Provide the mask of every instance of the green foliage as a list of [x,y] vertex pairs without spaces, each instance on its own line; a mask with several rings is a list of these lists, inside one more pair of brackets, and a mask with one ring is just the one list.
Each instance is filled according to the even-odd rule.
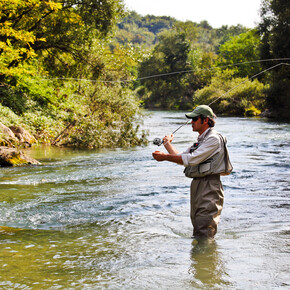
[[[149,107],[157,107],[173,109],[174,108],[178,108],[183,94],[184,89],[185,73],[177,73],[175,74],[162,76],[163,74],[185,71],[190,69],[188,61],[188,54],[191,47],[185,37],[184,33],[167,32],[160,35],[160,41],[156,46],[151,56],[141,64],[139,71],[139,76],[141,79],[141,84],[145,87],[149,97],[144,99],[145,105]],[[161,76],[152,78],[145,78],[153,75],[161,75]]]
[[213,52],[217,53],[219,45],[228,40],[231,36],[235,36],[247,31],[247,29],[241,25],[231,26],[222,26],[221,28],[215,29],[210,26],[206,20],[199,23],[188,21],[182,22],[171,17],[147,15],[146,16],[142,16],[133,11],[128,13],[126,17],[122,19],[118,25],[118,30],[116,31],[115,40],[119,43],[123,45],[130,43],[137,45],[145,46],[147,48],[152,48],[159,42],[159,34],[162,32],[174,29],[177,33],[185,33],[186,38],[194,49],[201,49],[207,52]]
[[[290,54],[290,45],[289,41],[290,37],[290,32],[289,28],[290,22],[290,10],[289,1],[285,0],[263,0],[262,3],[261,14],[262,20],[259,25],[259,31],[262,38],[262,43],[261,56],[266,59],[277,58],[289,58]],[[272,112],[273,117],[281,119],[289,119],[290,117],[289,113],[290,107],[290,72],[289,59],[285,64],[274,69],[270,73],[270,81],[271,87],[268,91],[267,96],[267,103],[268,107]],[[263,67],[267,68],[269,67],[269,63],[265,63]]]
[[[204,52],[199,49],[191,49],[189,40],[186,37],[186,33],[185,28],[180,26],[177,32],[173,30],[160,35],[160,41],[155,47],[150,57],[140,65],[139,74],[143,88],[137,92],[143,95],[143,99],[145,107],[163,108],[172,109],[188,109],[192,107],[192,96],[195,90],[201,88],[208,83],[212,75],[212,70],[207,69],[213,65],[214,54]],[[148,78],[146,76],[153,76]]]
[[148,30],[143,28],[139,28],[136,24],[132,23],[134,24],[124,24],[122,29],[119,29],[116,33],[115,38],[116,42],[122,45],[127,45],[128,43],[132,43],[135,45],[148,46],[150,47],[156,41],[156,37],[153,33]]
[[233,37],[237,36],[243,33],[245,33],[250,30],[249,29],[243,26],[238,24],[239,25],[233,26],[223,25],[223,26],[215,30],[214,31],[214,38],[218,39],[218,41],[215,47],[215,51],[218,52],[219,50],[220,45],[221,45],[228,41]]
[[[27,129],[37,137],[38,141],[62,145],[92,148],[142,145],[146,143],[146,132],[140,132],[140,102],[147,108],[190,109],[197,104],[208,104],[223,96],[212,105],[218,113],[229,115],[258,115],[265,107],[265,91],[268,95],[268,106],[279,109],[284,115],[289,114],[289,66],[281,66],[271,72],[270,78],[260,78],[265,84],[261,84],[258,80],[250,81],[243,77],[255,74],[261,70],[258,64],[247,64],[226,70],[216,67],[222,65],[226,66],[241,62],[249,62],[260,58],[259,53],[268,57],[289,57],[289,43],[284,41],[289,33],[288,7],[283,0],[275,1],[264,1],[263,21],[259,28],[263,44],[260,51],[260,39],[254,30],[249,30],[239,25],[214,29],[205,21],[198,23],[188,21],[182,22],[170,17],[141,16],[134,12],[129,13],[118,25],[118,30],[114,26],[124,14],[122,1],[116,0],[69,1],[35,0],[3,0],[0,4],[0,120],[6,125],[19,125]],[[265,83],[271,79],[271,88]],[[110,38],[111,32],[115,32],[115,37]]]
[[218,54],[218,50],[221,44],[229,40],[231,37],[240,35],[248,30],[247,28],[240,25],[233,26],[229,26],[225,25],[220,28],[215,29],[211,27],[207,21],[202,21],[198,24],[196,24],[196,29],[197,39],[191,44],[195,48],[199,48],[207,52],[213,52]]
[[59,145],[63,145],[87,148],[114,147],[121,146],[133,146],[147,143],[145,132],[139,132],[139,120],[141,113],[139,106],[139,102],[130,89],[123,88],[120,83],[108,85],[105,83],[81,81],[44,81],[44,86],[50,84],[50,88],[56,88],[50,98],[48,103],[39,102],[44,96],[40,94],[36,99],[36,92],[32,87],[30,105],[24,113],[20,116],[16,115],[9,107],[0,106],[0,117],[2,122],[6,125],[16,124],[25,127],[37,138],[39,142],[52,143]]
[[1,95],[0,103],[4,106],[5,106],[9,108],[14,112],[21,115],[25,111],[26,107],[27,98],[26,96],[21,90],[17,89],[14,90],[10,87],[6,85],[2,85],[4,86],[0,86],[0,97]]
[[144,44],[147,46],[151,46],[155,44],[157,40],[157,36],[160,32],[171,29],[176,21],[175,19],[170,17],[164,16],[156,16],[150,15],[142,16],[133,11],[128,14],[118,25],[118,29],[116,33],[116,40],[120,43],[124,45],[127,43],[140,44],[140,45]]
[[129,146],[140,145],[147,142],[145,139],[145,135],[144,131],[140,137],[139,134],[139,127],[134,127],[133,123],[138,124],[138,116],[140,115],[139,106],[139,102],[132,95],[129,89],[124,90],[118,85],[109,88],[102,84],[96,84],[93,86],[82,87],[84,99],[85,99],[84,104],[86,104],[86,115],[77,118],[73,129],[64,141],[66,145],[70,145],[80,147],[96,148],[103,147],[108,147]]
[[209,83],[211,79],[214,74],[214,71],[216,56],[214,53],[210,52],[205,52],[200,49],[194,49],[190,51],[189,56],[189,61],[191,65],[191,71],[188,75],[188,80],[191,90],[190,95],[192,96],[193,93],[198,89],[200,89]]
[[231,68],[236,71],[236,76],[243,77],[249,77],[253,75],[261,70],[261,66],[259,62],[252,63],[251,61],[255,61],[259,59],[260,52],[259,48],[261,43],[258,33],[254,30],[250,30],[247,32],[231,38],[219,47],[219,59],[217,65],[227,67],[235,64],[244,63],[236,67]]
[[[206,20],[198,24],[191,21],[182,22],[171,18],[158,17],[146,15],[144,18],[135,12],[131,12],[119,25],[119,30],[116,35],[115,39],[121,43],[131,42],[140,45],[145,45],[152,48],[151,52],[141,63],[139,69],[139,76],[140,80],[135,87],[138,94],[144,106],[148,108],[187,109],[192,108],[192,96],[197,89],[200,89],[209,83],[214,71],[213,68],[216,64],[217,57],[216,53],[219,43],[223,43],[232,37],[248,30],[240,25],[228,27],[224,26],[219,29],[213,29]],[[152,27],[159,27],[160,30],[152,29]],[[146,33],[150,33],[150,37],[146,38]],[[157,25],[151,25],[155,22]]]
[[4,124],[9,127],[10,126],[19,124],[22,122],[22,118],[20,117],[10,109],[7,107],[0,104],[0,122]]
[[0,78],[3,79],[3,76],[9,76],[22,73],[22,69],[18,66],[19,62],[23,62],[23,60],[36,56],[35,51],[32,46],[34,45],[36,41],[45,41],[41,37],[37,37],[33,30],[34,24],[39,21],[40,17],[48,13],[49,9],[52,12],[57,12],[60,8],[62,4],[53,2],[49,3],[47,1],[27,0],[17,1],[19,0],[4,0],[0,2],[0,74]]
[[84,43],[90,44],[94,36],[103,37],[107,35],[117,20],[117,16],[122,15],[122,6],[118,0],[96,0],[80,2],[76,0],[67,1],[35,0],[2,0],[0,6],[0,81],[5,79],[5,77],[19,75],[23,73],[22,67],[18,65],[31,58],[35,58],[37,53],[44,51],[54,55],[57,52],[67,52],[77,59],[79,51],[79,46]]
[[265,109],[265,90],[268,88],[256,79],[251,81],[246,78],[233,78],[234,72],[235,71],[227,70],[213,77],[210,85],[196,92],[193,99],[195,105],[210,104],[216,114],[221,114],[229,116],[255,116],[260,114]]
[[174,25],[174,29],[179,33],[183,33],[186,35],[186,39],[191,43],[193,43],[197,40],[198,36],[198,29],[197,24],[191,21],[181,22],[182,21],[177,21]]
[[[137,98],[128,88],[131,84],[118,82],[122,79],[126,80],[137,76],[136,65],[141,58],[139,50],[132,47],[111,46],[106,37],[122,12],[122,3],[117,0],[96,0],[80,3],[79,1],[61,2],[26,0],[15,0],[11,2],[4,0],[5,4],[10,3],[9,10],[2,9],[0,23],[0,39],[2,47],[0,51],[0,58],[2,62],[0,94],[0,119],[7,125],[15,123],[26,128],[37,137],[38,141],[62,145],[96,148],[101,147],[133,145],[146,143],[145,135],[139,132],[138,117],[140,113]],[[9,15],[10,22],[5,21]],[[8,52],[15,58],[9,57]],[[30,37],[26,36],[27,30]],[[22,48],[28,47],[29,51]]]

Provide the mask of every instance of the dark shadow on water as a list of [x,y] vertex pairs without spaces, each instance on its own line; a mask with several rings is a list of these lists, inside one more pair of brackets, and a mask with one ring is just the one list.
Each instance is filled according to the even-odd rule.
[[231,286],[228,275],[227,275],[221,253],[219,252],[218,247],[214,239],[194,239],[192,243],[192,248],[190,254],[191,265],[188,272],[192,275],[192,286],[197,288],[208,289],[215,289],[226,288]]

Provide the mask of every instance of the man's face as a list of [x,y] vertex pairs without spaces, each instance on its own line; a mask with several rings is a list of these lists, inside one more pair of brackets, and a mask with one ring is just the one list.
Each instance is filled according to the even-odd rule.
[[199,117],[194,117],[191,122],[193,131],[199,131],[199,130],[201,126],[201,118]]
[[208,119],[203,120],[199,117],[195,117],[194,119],[193,117],[191,122],[193,131],[199,132],[200,134],[207,128],[207,124],[206,120]]

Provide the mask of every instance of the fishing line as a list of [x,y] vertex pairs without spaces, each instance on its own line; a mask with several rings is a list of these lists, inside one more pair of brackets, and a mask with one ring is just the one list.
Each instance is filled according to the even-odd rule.
[[[166,76],[193,72],[198,70],[196,69],[194,70],[188,70],[172,72],[146,76],[134,79],[135,80],[115,80],[111,81],[105,80],[92,80],[88,79],[70,78],[43,78],[43,80],[66,80],[85,81],[90,82],[113,83],[125,83],[143,80],[153,78],[162,77]],[[289,61],[290,58],[277,58],[273,59],[266,59],[250,61],[245,62],[237,63],[221,66],[213,67],[205,69],[201,69],[200,71],[204,71],[213,70],[219,68],[225,68],[234,66],[238,66],[242,65],[247,64],[262,62],[284,61]],[[290,65],[287,63],[279,63],[252,76],[241,82],[237,85],[229,90],[216,99],[207,105],[211,105],[247,81],[256,77],[264,73],[281,65]],[[153,144],[159,146],[165,142],[160,138],[156,138],[153,140]],[[190,123],[188,120],[187,122],[178,127],[176,130],[171,133],[172,134],[176,133],[180,129],[184,126]]]
[[226,92],[221,96],[216,99],[207,105],[209,106],[214,103],[218,100],[226,95],[233,90],[241,85],[247,81],[256,77],[263,73],[264,73],[281,65],[290,65],[287,63],[280,63],[278,64],[273,66],[258,73],[252,76],[241,82],[237,85],[232,88]]
[[[215,99],[215,100],[208,104],[208,106],[209,106],[217,101],[226,95],[230,92],[234,90],[234,89],[238,87],[247,81],[256,77],[270,70],[282,65],[287,65],[289,66],[290,64],[286,63],[281,63],[277,64],[254,75],[241,82],[237,85],[232,88],[219,97]],[[153,144],[159,146],[160,146],[165,142],[160,138],[156,138],[153,140]],[[179,127],[174,131],[170,134],[173,134],[183,127],[184,126],[190,123],[192,121],[188,121]],[[167,143],[163,144],[166,145],[166,144]]]
[[[89,79],[69,78],[64,78],[66,77],[60,78],[43,78],[43,80],[67,80],[84,81],[91,82],[112,83],[126,83],[138,81],[152,78],[156,78],[161,77],[173,75],[193,72],[198,70],[199,69],[195,69],[193,70],[188,70],[180,71],[165,73],[158,74],[146,76],[134,79],[120,80],[99,80]],[[231,64],[227,65],[208,68],[204,69],[200,69],[200,71],[205,71],[214,70],[218,68],[224,68],[246,64],[256,63],[261,62],[266,62],[279,61],[283,60],[285,61],[290,60],[290,58],[277,58],[275,59],[267,59],[250,61],[238,63]]]
[[[245,64],[249,64],[253,63],[262,62],[276,61],[285,60],[290,60],[290,58],[278,58],[276,59],[272,59],[258,60],[245,62],[232,64],[221,66],[213,67],[205,69],[201,69],[201,71],[214,70],[218,68],[225,68],[233,66],[237,66]],[[137,78],[136,81],[138,80],[142,80],[152,78],[164,76],[170,75],[183,73],[187,73],[197,71],[197,69],[194,70],[180,71],[168,73],[159,74],[148,76]]]

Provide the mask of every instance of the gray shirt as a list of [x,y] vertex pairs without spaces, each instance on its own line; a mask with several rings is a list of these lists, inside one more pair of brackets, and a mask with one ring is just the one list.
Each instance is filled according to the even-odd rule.
[[190,153],[190,151],[192,147],[189,147],[185,152],[181,153],[183,163],[185,167],[190,166],[194,166],[199,164],[211,157],[220,151],[222,146],[220,138],[216,136],[210,136],[210,137],[205,139],[205,138],[207,134],[208,130],[214,130],[210,128],[209,128],[204,132],[198,136],[197,141],[200,144],[197,149]]

